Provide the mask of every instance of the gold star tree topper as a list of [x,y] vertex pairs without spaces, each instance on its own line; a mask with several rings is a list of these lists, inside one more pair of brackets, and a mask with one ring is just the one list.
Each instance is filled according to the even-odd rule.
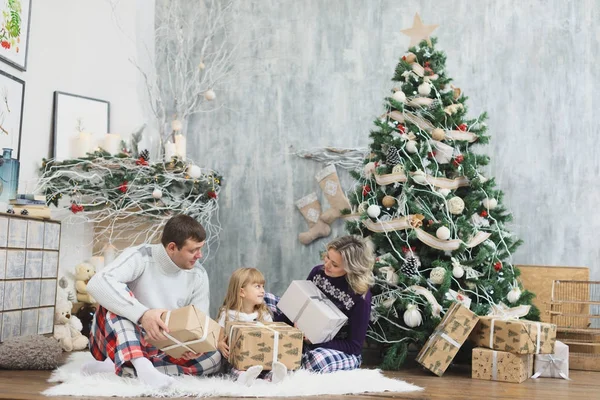
[[432,45],[429,35],[440,25],[424,25],[418,13],[416,13],[414,17],[413,26],[408,29],[401,30],[401,32],[407,35],[411,38],[410,47],[418,45],[424,38],[431,47]]

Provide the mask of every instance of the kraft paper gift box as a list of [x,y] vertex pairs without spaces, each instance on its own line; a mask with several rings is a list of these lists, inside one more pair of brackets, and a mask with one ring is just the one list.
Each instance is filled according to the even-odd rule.
[[532,375],[534,354],[518,354],[481,348],[474,348],[472,354],[472,378],[476,379],[500,381],[506,382],[521,383],[526,380]]
[[423,366],[438,376],[442,376],[477,323],[478,317],[468,309],[459,303],[453,303],[442,320],[419,353],[416,359]]
[[281,322],[247,322],[227,321],[225,328],[230,352],[229,361],[232,366],[239,370],[247,370],[250,366],[262,365],[264,370],[271,370],[273,361],[281,362],[290,370],[300,369],[303,343],[303,335],[300,330]]
[[313,282],[305,280],[292,281],[292,282],[280,300],[277,306],[304,334],[307,339],[314,344],[323,343],[332,340],[347,321],[347,317],[329,300]]
[[475,346],[481,347],[518,354],[552,354],[554,351],[554,347],[556,339],[557,327],[553,324],[514,319],[507,319],[500,316],[483,316],[480,320],[472,335]]
[[161,318],[167,325],[170,333],[162,332],[168,338],[165,340],[154,341],[148,340],[150,344],[160,349],[170,356],[176,358],[180,358],[185,352],[190,351],[197,353],[201,353],[217,351],[217,345],[221,327],[218,323],[192,305],[163,313]]
[[555,350],[554,354],[536,354],[534,360],[534,375],[531,377],[535,379],[539,377],[558,378],[569,380],[569,346],[557,340],[555,344]]

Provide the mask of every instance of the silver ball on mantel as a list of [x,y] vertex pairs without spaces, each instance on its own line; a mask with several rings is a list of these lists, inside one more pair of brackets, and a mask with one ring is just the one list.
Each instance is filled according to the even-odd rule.
[[204,96],[206,100],[211,101],[215,99],[216,97],[216,93],[211,89],[210,89],[205,92]]
[[152,193],[152,197],[156,199],[161,199],[163,195],[163,193],[161,189],[157,188],[155,189],[154,189]]

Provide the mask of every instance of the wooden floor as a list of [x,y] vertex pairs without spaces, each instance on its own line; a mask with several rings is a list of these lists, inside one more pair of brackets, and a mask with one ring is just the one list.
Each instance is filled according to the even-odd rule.
[[[399,372],[386,372],[387,376],[403,380],[425,388],[425,391],[409,393],[383,393],[359,395],[335,396],[318,396],[319,399],[325,398],[362,399],[377,399],[381,400],[386,398],[403,399],[449,399],[456,400],[487,399],[507,399],[576,400],[600,399],[600,372],[571,371],[572,381],[553,379],[545,379],[529,380],[521,384],[494,382],[471,379],[468,369],[457,367],[446,372],[444,376],[440,378],[432,375],[417,367],[413,367]],[[50,374],[50,371],[12,371],[0,370],[0,399],[50,399],[39,393],[52,385],[46,382]],[[73,399],[73,397],[55,397],[52,399]],[[92,399],[107,399],[100,397]]]

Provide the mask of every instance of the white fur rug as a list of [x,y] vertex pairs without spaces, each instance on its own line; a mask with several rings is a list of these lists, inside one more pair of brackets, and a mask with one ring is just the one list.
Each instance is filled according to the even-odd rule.
[[315,374],[302,370],[292,373],[282,382],[275,384],[258,379],[251,387],[244,386],[224,377],[198,377],[186,376],[176,377],[177,383],[167,390],[157,391],[132,378],[123,378],[110,374],[100,374],[88,376],[80,374],[80,365],[92,359],[91,353],[79,352],[71,355],[67,363],[52,373],[49,382],[61,382],[42,393],[47,396],[75,396],[90,397],[94,396],[139,397],[145,396],[156,397],[184,397],[188,396],[203,397],[280,397],[351,394],[370,392],[405,392],[423,390],[420,387],[398,380],[385,377],[380,370],[361,369],[352,371],[343,371],[327,374]]

